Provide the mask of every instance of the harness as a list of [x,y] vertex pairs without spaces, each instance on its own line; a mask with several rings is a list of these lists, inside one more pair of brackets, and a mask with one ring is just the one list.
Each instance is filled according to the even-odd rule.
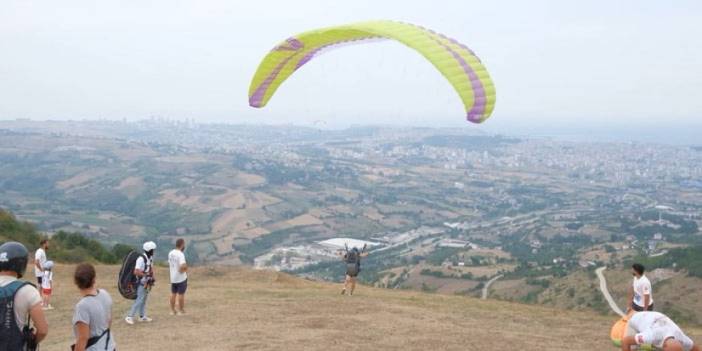
[[0,288],[0,351],[29,350],[35,350],[36,346],[32,338],[33,334],[30,329],[29,324],[29,317],[28,315],[27,322],[24,328],[18,327],[15,312],[15,297],[18,291],[26,285],[35,286],[28,282],[16,280]]

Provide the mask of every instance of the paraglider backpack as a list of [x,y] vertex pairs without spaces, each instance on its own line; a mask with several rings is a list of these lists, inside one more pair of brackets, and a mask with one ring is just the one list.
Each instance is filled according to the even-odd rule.
[[134,274],[137,258],[142,257],[147,263],[148,260],[145,254],[140,254],[135,251],[131,251],[124,257],[118,278],[118,289],[121,295],[126,299],[135,300],[137,296],[137,290],[139,283],[139,278]]
[[28,321],[26,326],[22,329],[18,328],[15,317],[14,306],[14,301],[16,293],[25,285],[34,285],[27,282],[17,280],[12,282],[4,287],[0,287],[0,318],[3,318],[0,321],[0,350],[27,350],[29,351],[36,350],[36,343],[33,337],[34,335]]
[[357,248],[353,248],[350,252],[347,247],[346,258],[346,266],[347,274],[354,276],[360,272],[360,254]]
[[354,264],[358,265],[360,263],[358,250],[355,248],[351,249],[353,250],[347,251],[346,258],[346,263],[349,264]]

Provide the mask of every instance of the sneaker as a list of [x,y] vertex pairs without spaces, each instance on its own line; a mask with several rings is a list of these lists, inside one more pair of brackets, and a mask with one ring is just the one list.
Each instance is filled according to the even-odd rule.
[[132,317],[126,317],[125,320],[126,323],[130,325],[133,325],[134,323],[134,321]]
[[49,304],[46,309],[51,310],[55,309],[54,308],[53,306]]
[[45,306],[44,307],[43,305],[42,310],[49,310],[49,307]]
[[138,319],[140,323],[141,322],[152,322],[153,319],[152,319],[147,316],[143,316]]
[[186,314],[184,310],[181,310],[176,313],[178,316],[182,316]]
[[169,314],[169,315],[173,316],[177,314],[177,312],[173,310],[171,310]]

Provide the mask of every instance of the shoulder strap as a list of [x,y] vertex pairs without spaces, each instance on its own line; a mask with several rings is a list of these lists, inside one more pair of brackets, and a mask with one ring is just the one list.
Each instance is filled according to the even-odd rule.
[[0,297],[10,297],[14,298],[16,294],[20,289],[26,285],[30,285],[36,288],[35,285],[26,281],[16,280],[12,282],[3,287],[0,287]]

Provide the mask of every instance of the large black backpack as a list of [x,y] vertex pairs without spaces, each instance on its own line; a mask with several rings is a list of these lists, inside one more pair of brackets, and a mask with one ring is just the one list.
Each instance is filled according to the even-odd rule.
[[348,251],[346,255],[346,263],[349,264],[358,264],[360,260],[359,259],[359,254],[358,249],[354,247],[354,248]]
[[120,294],[126,299],[135,300],[137,296],[137,290],[139,282],[138,278],[134,273],[136,262],[139,257],[143,258],[146,263],[147,259],[146,256],[135,251],[131,251],[123,258],[122,266],[120,270],[117,283]]

